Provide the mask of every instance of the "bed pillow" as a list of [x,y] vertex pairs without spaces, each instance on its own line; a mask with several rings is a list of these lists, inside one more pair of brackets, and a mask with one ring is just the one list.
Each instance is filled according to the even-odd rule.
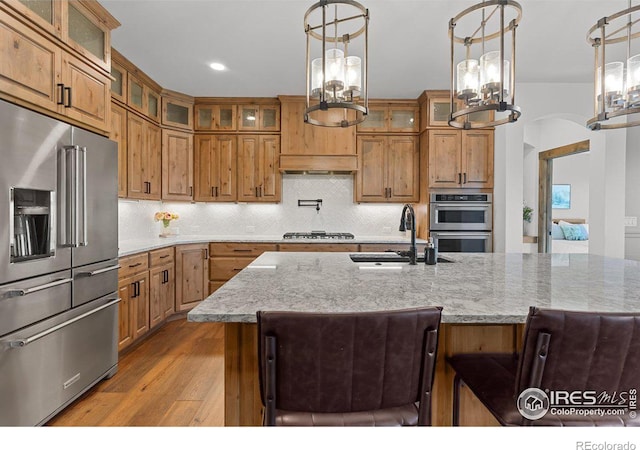
[[580,226],[582,229],[585,236],[585,239],[589,240],[589,225],[587,224],[581,224]]
[[564,240],[565,238],[563,231],[557,223],[553,223],[552,226],[552,239],[555,240]]
[[559,225],[564,235],[566,240],[575,240],[573,241],[582,240],[587,240],[588,236],[586,233],[586,229],[579,224],[572,224],[563,221],[559,221]]

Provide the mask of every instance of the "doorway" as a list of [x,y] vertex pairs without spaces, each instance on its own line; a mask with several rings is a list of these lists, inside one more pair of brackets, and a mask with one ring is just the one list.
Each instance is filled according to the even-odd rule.
[[539,188],[538,203],[538,253],[550,253],[552,244],[552,230],[553,222],[552,209],[553,163],[554,159],[587,152],[591,149],[589,140],[582,141],[540,152],[538,156],[539,162],[539,180],[538,184]]

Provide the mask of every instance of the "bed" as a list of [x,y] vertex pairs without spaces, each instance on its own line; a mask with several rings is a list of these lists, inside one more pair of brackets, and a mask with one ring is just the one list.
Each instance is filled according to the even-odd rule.
[[[589,253],[588,226],[585,219],[552,219],[553,225],[552,232],[551,253]],[[566,237],[564,230],[569,230]],[[572,233],[574,231],[577,233]]]

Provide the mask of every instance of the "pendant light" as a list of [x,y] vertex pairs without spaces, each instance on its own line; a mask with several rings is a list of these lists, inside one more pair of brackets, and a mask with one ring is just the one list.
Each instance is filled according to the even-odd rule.
[[[488,0],[468,8],[449,21],[449,35],[451,43],[451,80],[449,125],[458,128],[470,129],[491,127],[516,121],[521,116],[521,110],[515,103],[515,32],[522,15],[522,8],[517,2],[510,0]],[[456,64],[456,48],[461,44],[464,51],[464,58]],[[510,37],[509,52],[504,41]]]
[[308,9],[304,17],[304,27],[307,38],[306,59],[306,107],[304,117],[305,122],[314,125],[330,127],[349,127],[364,121],[368,113],[367,72],[368,56],[368,33],[369,11],[357,2],[349,0],[321,0]]
[[[640,6],[632,6],[629,0],[628,8],[612,15],[598,20],[596,24],[589,29],[587,39],[594,49],[594,117],[587,121],[587,127],[593,130],[624,128],[640,125],[640,116],[624,117],[633,114],[640,113],[640,54],[632,54],[640,50],[638,43],[633,41],[640,35],[639,27],[634,27],[640,19],[638,13]],[[619,61],[609,61],[612,54],[619,58],[622,54],[626,55],[625,62]]]

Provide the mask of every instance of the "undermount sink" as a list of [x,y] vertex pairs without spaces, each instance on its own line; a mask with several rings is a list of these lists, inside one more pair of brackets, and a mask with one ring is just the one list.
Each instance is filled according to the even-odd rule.
[[[394,252],[385,252],[383,253],[358,253],[350,254],[351,260],[355,262],[372,262],[377,263],[394,262],[409,262],[409,257],[407,256],[400,255]],[[437,260],[438,263],[451,263],[455,261],[438,255]],[[424,263],[424,254],[419,254],[417,257],[417,263]]]

